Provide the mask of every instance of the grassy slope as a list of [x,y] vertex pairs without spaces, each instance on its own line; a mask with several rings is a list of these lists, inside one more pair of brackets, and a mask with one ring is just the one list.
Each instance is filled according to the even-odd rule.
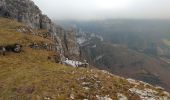
[[[96,95],[104,96],[109,95],[113,100],[117,100],[117,92],[125,94],[130,100],[138,100],[139,97],[127,91],[133,86],[125,80],[118,77],[107,74],[97,70],[88,69],[80,68],[76,69],[71,67],[67,67],[47,60],[47,56],[53,54],[53,52],[42,50],[34,50],[28,47],[29,42],[38,41],[50,42],[50,40],[44,39],[38,36],[31,35],[20,33],[16,31],[18,27],[22,26],[22,24],[16,22],[8,19],[0,18],[0,45],[3,45],[15,43],[19,43],[23,45],[23,52],[17,54],[13,53],[9,53],[5,56],[0,56],[0,100],[31,100],[29,99],[38,100],[42,100],[50,98],[56,100],[63,100],[67,99],[70,100],[70,95],[74,95],[75,99],[83,99],[87,98],[91,100],[96,99]],[[89,87],[89,89],[82,88],[84,87]],[[83,82],[89,83],[84,85]]]

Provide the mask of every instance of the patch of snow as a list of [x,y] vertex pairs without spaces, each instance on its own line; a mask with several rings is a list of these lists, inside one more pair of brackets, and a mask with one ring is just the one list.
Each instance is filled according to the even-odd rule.
[[117,96],[118,100],[128,100],[128,98],[124,95],[120,93],[117,93]]
[[82,44],[87,41],[86,40],[86,39],[82,37],[78,38],[77,39],[77,43],[81,45]]
[[101,40],[99,41],[103,41],[104,40],[103,37],[94,33],[91,33],[90,37],[95,37],[99,39]]
[[72,60],[66,59],[67,60],[63,61],[64,64],[74,67],[79,67],[77,66],[84,64],[81,62]]
[[104,41],[103,37],[99,35],[95,34],[97,33],[93,33],[89,32],[91,33],[85,32],[79,32],[81,33],[77,33],[79,34],[77,38],[77,43],[81,45],[84,45],[85,42],[89,41],[93,38],[97,38],[101,41]]
[[97,95],[96,96],[97,100],[113,100],[107,95],[103,97],[98,95]]

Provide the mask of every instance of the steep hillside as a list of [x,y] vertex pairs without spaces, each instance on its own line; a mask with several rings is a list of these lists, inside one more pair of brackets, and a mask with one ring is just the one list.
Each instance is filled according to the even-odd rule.
[[164,61],[157,58],[152,57],[147,55],[143,53],[137,52],[134,50],[129,49],[127,46],[123,45],[113,44],[105,42],[99,36],[95,37],[94,37],[87,35],[87,36],[89,40],[86,40],[86,35],[78,37],[82,40],[81,42],[81,46],[80,48],[82,57],[88,59],[88,62],[92,64],[98,68],[107,70],[112,73],[126,77],[130,77],[147,82],[155,85],[159,85],[162,86],[168,90],[170,90],[170,78],[169,80],[170,72],[169,74],[170,70],[169,64]]
[[[80,42],[81,54],[82,58],[86,58],[90,63],[99,68],[107,70],[115,74],[121,75],[125,77],[133,77],[133,78],[148,82],[152,84],[160,85],[170,91],[170,82],[169,75],[170,69],[169,65],[170,61],[169,57],[170,53],[169,36],[169,30],[170,20],[144,20],[122,19],[112,19],[114,20],[82,21],[59,21],[62,25],[66,27],[66,28],[71,27],[77,28],[79,34],[78,39],[79,44]],[[94,38],[88,34],[96,34],[101,36]],[[101,42],[101,37],[103,38]]]
[[35,35],[33,33],[39,32],[43,32],[46,30],[27,31],[24,29],[29,28],[13,20],[5,19],[0,17],[0,45],[3,46],[12,44],[17,43],[22,45],[22,52],[18,53],[10,52],[6,52],[6,56],[0,55],[0,99],[3,100],[64,100],[84,100],[82,99],[91,100],[146,100],[150,99],[161,100],[170,100],[170,95],[161,88],[159,87],[154,87],[146,83],[141,82],[130,79],[127,80],[123,78],[116,76],[105,71],[97,70],[96,69],[74,68],[67,66],[61,65],[56,63],[52,60],[49,60],[48,57],[55,54],[52,50],[48,50],[40,48],[32,48],[28,45],[33,42],[37,42],[52,43],[52,40],[41,36]]
[[49,17],[43,14],[42,13],[40,9],[36,6],[32,0],[0,0],[0,16],[8,18],[14,19],[20,22],[25,23],[25,24],[33,29],[42,29],[47,30],[47,35],[51,37],[54,41],[55,40],[56,45],[58,45],[57,50],[64,56],[68,56],[73,59],[74,57],[74,59],[78,58],[79,54],[79,49],[77,45],[75,37],[74,38],[75,32],[73,31],[69,31],[65,30],[61,27],[57,25],[54,24]]

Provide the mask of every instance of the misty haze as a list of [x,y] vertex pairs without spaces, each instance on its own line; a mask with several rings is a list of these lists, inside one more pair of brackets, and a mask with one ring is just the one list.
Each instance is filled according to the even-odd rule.
[[0,100],[170,100],[170,16],[170,0],[0,0]]
[[170,6],[169,8],[170,1],[166,0],[71,0],[67,1],[63,0],[51,0],[50,2],[46,0],[34,0],[35,3],[41,8],[43,13],[48,14],[52,19],[63,20],[90,20],[105,19],[118,18],[118,19],[123,18],[127,18],[134,19],[132,18],[139,19],[169,19],[170,17]]

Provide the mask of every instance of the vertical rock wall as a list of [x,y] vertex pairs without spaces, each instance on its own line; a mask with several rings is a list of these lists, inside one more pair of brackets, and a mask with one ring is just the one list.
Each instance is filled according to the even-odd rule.
[[30,27],[34,29],[45,29],[49,31],[51,37],[56,43],[58,50],[66,56],[70,57],[71,58],[77,58],[79,54],[79,49],[76,40],[75,32],[73,31],[67,31],[65,30],[61,27],[54,24],[48,16],[42,14],[41,10],[35,5],[33,1],[29,0],[0,0],[0,16],[14,19],[18,20],[20,22],[24,23]]

